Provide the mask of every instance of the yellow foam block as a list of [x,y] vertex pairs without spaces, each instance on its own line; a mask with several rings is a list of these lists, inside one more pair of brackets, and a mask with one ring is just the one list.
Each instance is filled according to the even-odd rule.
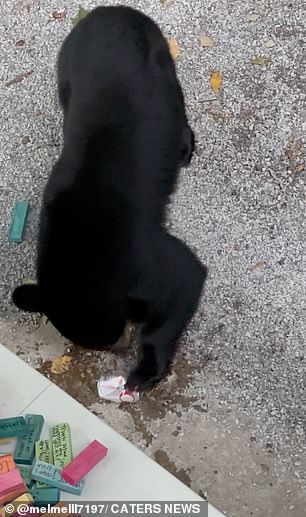
[[70,515],[74,515],[69,512],[69,505],[67,502],[61,501],[54,505],[53,504],[53,508],[59,509],[66,508],[66,511],[61,512],[60,510],[52,512],[53,513],[45,513],[44,512],[43,517],[51,517],[64,515],[64,517],[68,517]]
[[32,505],[33,503],[33,499],[30,493],[24,493],[9,503],[10,507],[10,511],[6,512],[6,506],[0,509],[0,517],[6,517],[11,516],[17,512],[18,511],[18,507],[22,504]]

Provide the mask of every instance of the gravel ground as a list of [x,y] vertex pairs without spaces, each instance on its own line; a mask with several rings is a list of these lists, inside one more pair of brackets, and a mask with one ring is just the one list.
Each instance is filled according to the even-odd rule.
[[[275,470],[286,472],[288,494],[294,488],[305,503],[306,473],[306,420],[305,416],[306,396],[306,174],[305,155],[306,133],[306,13],[304,1],[278,0],[195,1],[179,0],[168,2],[138,0],[123,3],[139,8],[156,20],[167,36],[176,38],[181,52],[175,61],[185,94],[189,117],[197,138],[197,152],[191,168],[183,171],[170,214],[171,230],[185,240],[209,266],[210,274],[200,308],[184,339],[185,358],[193,372],[183,396],[197,399],[221,434],[224,423],[238,436],[242,433],[254,442],[259,450],[273,454]],[[71,17],[76,14],[80,0],[71,0],[65,17],[59,21],[49,18],[51,12],[66,6],[47,0],[7,0],[1,4],[1,142],[0,209],[1,217],[0,266],[0,303],[2,336],[7,336],[5,329],[17,322],[24,335],[40,323],[37,318],[20,316],[10,304],[10,291],[18,281],[33,274],[38,209],[43,186],[61,146],[61,115],[56,98],[55,61],[60,44],[71,27]],[[28,199],[31,207],[24,243],[18,246],[7,243],[7,235],[12,207],[16,199]],[[211,90],[209,81],[211,70],[219,70],[224,78],[217,97]],[[232,515],[247,515],[225,502],[221,489],[214,502]],[[291,503],[277,515],[306,515]],[[213,39],[213,46],[207,49],[200,44],[201,35]],[[266,64],[252,64],[252,58],[270,58]],[[98,3],[84,0],[83,7],[92,8]],[[274,516],[267,491],[266,504]],[[191,473],[192,487],[199,489]],[[188,429],[188,423],[182,418],[182,427]],[[252,487],[252,480],[247,478],[243,481]],[[117,416],[109,423],[116,424]],[[237,442],[238,451],[243,443]]]

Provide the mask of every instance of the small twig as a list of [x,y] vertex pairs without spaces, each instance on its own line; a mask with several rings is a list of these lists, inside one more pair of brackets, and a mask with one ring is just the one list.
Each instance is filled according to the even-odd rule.
[[33,70],[29,70],[31,71],[25,72],[23,73],[18,75],[14,78],[6,83],[5,84],[6,87],[8,87],[15,84],[22,82],[26,77],[30,76],[33,72]]
[[283,186],[282,182],[280,182],[280,181],[272,171],[269,171],[269,173],[273,180],[277,183],[279,187],[282,192],[285,192],[285,190]]

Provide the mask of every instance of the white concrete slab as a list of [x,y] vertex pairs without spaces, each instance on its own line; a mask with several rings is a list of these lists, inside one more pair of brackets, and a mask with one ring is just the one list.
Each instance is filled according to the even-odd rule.
[[32,368],[2,345],[0,345],[0,363],[1,367],[0,382],[0,418],[5,418],[17,415],[26,407],[41,393],[52,383],[49,380]]
[[[82,501],[182,501],[201,501],[200,497],[155,462],[148,457],[75,400],[30,367],[0,344],[0,364],[6,364],[1,373],[0,387],[2,385],[1,394],[0,417],[11,416],[28,413],[39,413],[44,415],[46,421],[41,435],[47,437],[49,428],[53,424],[61,422],[67,422],[71,425],[73,450],[75,455],[93,439],[98,439],[110,449],[107,456],[93,471],[88,474],[85,486],[81,497]],[[70,501],[74,500],[79,501],[79,497],[62,492],[60,499]],[[209,506],[209,517],[221,517],[221,513]],[[0,450],[9,450],[11,445],[0,447]]]

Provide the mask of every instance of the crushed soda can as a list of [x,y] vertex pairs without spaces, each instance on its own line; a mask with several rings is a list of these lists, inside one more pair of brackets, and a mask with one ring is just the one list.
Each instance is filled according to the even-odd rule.
[[97,384],[99,396],[104,399],[107,400],[120,403],[121,402],[135,402],[139,400],[139,393],[135,391],[131,391],[124,388],[126,380],[123,376],[116,376],[112,377],[102,376],[99,380]]

